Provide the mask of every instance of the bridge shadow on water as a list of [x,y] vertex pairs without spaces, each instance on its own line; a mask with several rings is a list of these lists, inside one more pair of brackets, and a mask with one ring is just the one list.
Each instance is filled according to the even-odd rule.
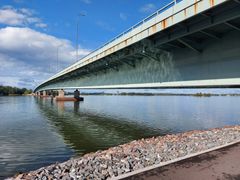
[[164,129],[160,130],[149,127],[144,124],[136,122],[130,122],[126,119],[117,118],[113,116],[99,113],[95,113],[82,108],[81,106],[83,102],[57,102],[46,99],[35,98],[36,102],[38,106],[41,113],[45,117],[48,122],[49,126],[51,130],[57,132],[63,138],[65,143],[76,152],[77,155],[82,155],[86,153],[93,152],[99,150],[107,149],[107,148],[135,140],[140,138],[144,138],[149,137],[167,134],[170,130]]

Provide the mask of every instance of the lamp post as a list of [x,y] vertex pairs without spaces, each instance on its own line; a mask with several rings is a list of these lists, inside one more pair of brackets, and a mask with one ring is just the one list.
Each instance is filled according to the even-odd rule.
[[76,61],[78,61],[78,52],[79,46],[78,48],[79,44],[79,22],[81,15],[82,17],[87,15],[83,14],[85,13],[80,13],[78,14],[77,25],[76,40]]
[[57,71],[58,73],[59,67],[59,48],[63,46],[63,44],[61,44],[57,46],[57,69],[56,67]]

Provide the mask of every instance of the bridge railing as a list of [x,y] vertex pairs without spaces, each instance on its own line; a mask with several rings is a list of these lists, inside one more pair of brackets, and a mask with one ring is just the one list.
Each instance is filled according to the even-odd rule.
[[90,53],[93,53],[98,50],[114,41],[120,38],[124,35],[130,32],[138,27],[142,25],[148,21],[152,19],[158,15],[159,14],[163,12],[172,7],[179,2],[184,1],[182,0],[173,0],[173,1],[169,3],[152,14],[144,19],[138,23],[134,25],[125,31],[114,38],[101,46],[92,52]]
[[51,78],[54,78],[65,73],[69,72],[73,67],[78,65],[78,66],[85,62],[86,61],[80,61],[82,60],[89,56],[90,54],[94,54],[95,53],[104,47],[105,47],[115,41],[121,39],[121,37],[122,37],[127,34],[130,33],[137,28],[143,25],[154,18],[158,15],[164,12],[183,0],[174,0],[172,1],[166,5],[159,9],[155,12],[144,19],[131,27],[117,36],[112,39],[106,43],[102,45],[87,55],[81,58],[80,60],[69,67],[58,73]]
[[[181,10],[180,8],[175,5],[185,0],[174,0],[172,1],[155,12],[141,21],[125,31],[111,40],[101,46],[82,58],[77,62],[73,64],[67,68],[61,71],[50,78],[46,81],[40,84],[43,84],[48,81],[72,71],[87,64],[89,62],[98,57],[101,53],[101,51],[103,51],[109,48],[109,46],[113,44],[114,43],[116,44],[120,42],[124,38],[123,37],[131,35],[131,33],[133,33],[140,28],[145,26],[154,19],[157,18],[158,15],[161,15],[165,13],[165,11],[168,15],[168,12],[167,12],[170,8],[174,8],[176,6],[177,9]],[[200,1],[202,0],[197,0],[197,2]]]

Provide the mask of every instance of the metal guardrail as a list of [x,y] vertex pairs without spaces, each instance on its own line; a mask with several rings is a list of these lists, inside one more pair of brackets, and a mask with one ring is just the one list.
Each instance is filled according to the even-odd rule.
[[134,25],[128,29],[111,40],[106,43],[102,45],[98,48],[93,51],[87,55],[83,57],[78,61],[80,61],[86,57],[90,54],[91,54],[99,50],[105,46],[120,38],[121,37],[126,34],[129,33],[138,27],[142,25],[155,17],[165,11],[172,7],[183,0],[173,0],[173,1],[161,8],[155,12],[138,23]]
[[123,36],[131,32],[142,25],[146,23],[158,15],[164,12],[174,6],[178,3],[184,0],[174,0],[172,1],[158,10],[141,21],[131,27],[122,33],[117,36],[106,43],[102,45],[82,58],[70,66],[70,69],[68,69],[68,68],[59,72],[46,81],[42,83],[40,84],[42,84],[48,81],[49,80],[53,79],[57,77],[59,76],[57,75],[63,75],[61,74],[67,73],[73,69],[73,67],[71,67],[72,66],[75,64],[78,65],[80,65],[86,61],[79,62],[91,54],[95,53],[96,52],[102,48],[119,39]]

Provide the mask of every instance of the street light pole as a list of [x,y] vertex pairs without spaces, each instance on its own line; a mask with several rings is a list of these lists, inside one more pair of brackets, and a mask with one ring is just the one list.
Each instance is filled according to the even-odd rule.
[[84,13],[80,13],[78,14],[77,25],[76,40],[76,61],[78,61],[78,56],[79,42],[79,24],[80,18],[81,16],[85,16],[85,14]]
[[61,44],[57,46],[57,73],[59,70],[59,49],[62,45],[63,47],[63,44]]

